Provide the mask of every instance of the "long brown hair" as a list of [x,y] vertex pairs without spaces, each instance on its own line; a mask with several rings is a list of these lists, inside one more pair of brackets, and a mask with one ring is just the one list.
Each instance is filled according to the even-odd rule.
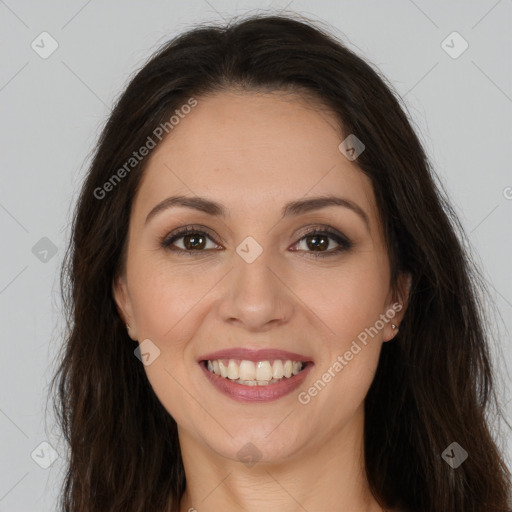
[[[134,351],[138,344],[129,338],[113,299],[112,284],[123,264],[132,202],[148,159],[141,160],[106,190],[105,184],[176,110],[192,97],[237,88],[262,91],[283,90],[299,91],[317,98],[337,115],[344,134],[355,134],[367,146],[356,162],[372,182],[389,250],[393,283],[401,272],[408,272],[412,279],[407,312],[394,341],[383,345],[378,369],[365,401],[365,456],[367,477],[375,497],[388,508],[398,507],[409,512],[510,512],[510,474],[492,436],[486,413],[499,410],[481,299],[482,281],[460,239],[464,233],[434,174],[420,142],[390,84],[374,68],[315,23],[295,16],[257,15],[220,26],[198,26],[162,46],[132,80],[116,104],[104,128],[78,200],[72,223],[72,235],[61,272],[61,287],[66,310],[67,332],[58,369],[50,386],[55,392],[55,411],[69,447],[69,459],[61,496],[62,512],[152,512],[177,511],[186,483],[176,423],[158,400]],[[470,456],[455,470],[440,456],[452,442],[457,442]]]

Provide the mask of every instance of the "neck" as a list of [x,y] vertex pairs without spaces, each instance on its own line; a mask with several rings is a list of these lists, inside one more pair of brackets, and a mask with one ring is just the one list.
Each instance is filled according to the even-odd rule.
[[[363,442],[364,410],[362,406],[345,426],[323,438],[314,438],[309,444],[298,449],[283,460],[275,460],[267,456],[250,467],[237,459],[220,455],[205,443],[189,436],[185,430],[179,429],[179,436],[187,482],[187,486],[180,505],[180,512],[216,512],[220,510],[227,512],[258,512],[262,510],[270,512],[303,512],[307,510],[327,510],[371,512],[383,511],[370,492],[364,469],[364,446]],[[250,440],[245,438],[236,445],[241,447]]]

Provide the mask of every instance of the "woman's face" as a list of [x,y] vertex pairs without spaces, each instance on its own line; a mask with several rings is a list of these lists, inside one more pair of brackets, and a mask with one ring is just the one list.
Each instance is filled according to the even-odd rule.
[[[232,92],[197,98],[197,105],[175,125],[170,135],[152,153],[131,210],[126,273],[114,285],[115,298],[132,337],[140,342],[147,376],[159,400],[177,422],[181,439],[191,439],[210,453],[234,460],[281,461],[315,449],[350,429],[361,433],[364,399],[376,371],[382,343],[392,338],[405,309],[399,310],[390,287],[389,263],[370,179],[338,147],[344,138],[337,132],[335,116],[293,95]],[[220,360],[224,360],[228,377],[208,372],[206,359],[211,359],[211,369],[221,372]],[[177,203],[161,203],[174,195],[190,199],[189,206]],[[308,201],[327,197],[338,198],[338,204]],[[242,371],[243,380],[257,380],[256,385],[236,383]],[[283,376],[291,360],[292,377]],[[191,233],[172,236],[187,226]],[[303,370],[294,376],[301,362],[307,362]],[[268,385],[269,378],[281,379]]]

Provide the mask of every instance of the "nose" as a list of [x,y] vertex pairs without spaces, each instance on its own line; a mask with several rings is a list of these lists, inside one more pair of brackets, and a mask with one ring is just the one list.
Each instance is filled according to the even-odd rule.
[[270,251],[264,251],[250,264],[237,254],[234,255],[234,266],[225,284],[224,293],[219,308],[219,312],[223,321],[243,327],[247,330],[254,332],[267,330],[288,322],[292,315],[294,307],[293,302],[293,294],[286,285],[286,277],[282,268],[273,261]]

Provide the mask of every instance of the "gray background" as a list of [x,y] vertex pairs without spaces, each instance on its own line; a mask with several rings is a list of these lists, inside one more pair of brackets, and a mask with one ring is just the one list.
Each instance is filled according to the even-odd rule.
[[[512,235],[511,115],[512,111],[512,1],[360,1],[270,2],[209,0],[132,2],[98,1],[39,2],[0,0],[1,68],[0,82],[2,186],[0,196],[0,220],[2,239],[2,263],[0,267],[0,292],[2,336],[0,422],[1,436],[0,511],[54,511],[65,453],[50,413],[45,414],[44,404],[63,325],[57,276],[69,233],[71,205],[74,201],[98,134],[110,111],[110,106],[133,73],[162,42],[200,21],[225,19],[250,12],[292,10],[329,23],[337,35],[348,40],[351,48],[381,69],[404,99],[426,149],[467,231],[472,250],[488,281],[499,318],[489,312],[489,322],[497,328],[494,356],[502,368],[499,389],[507,415],[511,417],[510,387],[512,284]],[[58,42],[58,49],[45,60],[30,45],[45,30]],[[470,44],[458,58],[451,58],[441,44],[455,30]],[[49,442],[61,455],[49,469],[42,469],[35,461],[47,461],[50,451],[42,442]],[[512,440],[509,432],[501,445],[508,458],[512,460]],[[461,48],[460,41],[448,42],[454,52]]]

